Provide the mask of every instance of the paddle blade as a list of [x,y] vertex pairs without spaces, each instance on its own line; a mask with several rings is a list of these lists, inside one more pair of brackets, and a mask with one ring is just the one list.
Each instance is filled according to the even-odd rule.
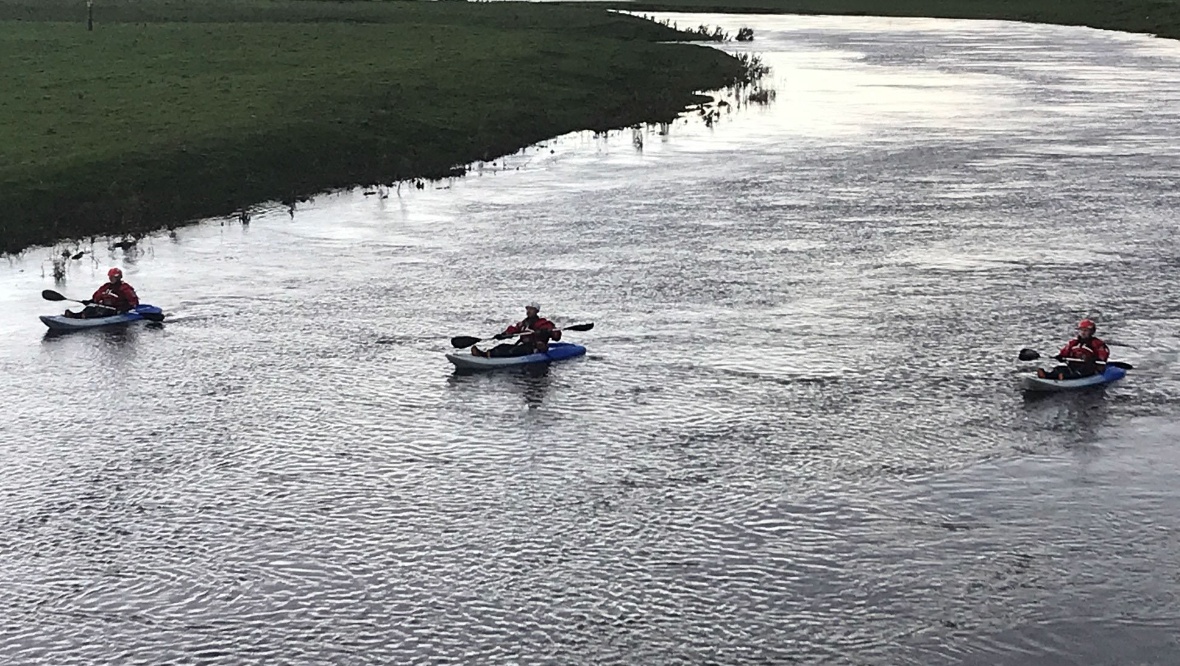
[[69,300],[58,292],[51,290],[43,290],[41,293],[43,299],[50,301],[62,301]]
[[1115,361],[1107,361],[1105,365],[1116,367],[1127,370],[1133,369],[1132,365],[1128,363]]
[[475,344],[481,340],[480,338],[469,336],[456,336],[451,339],[451,344],[456,348],[464,348]]
[[156,322],[160,322],[164,320],[165,315],[161,313],[139,313],[142,318],[148,321]]
[[584,324],[578,324],[564,327],[562,330],[567,331],[587,331],[592,329],[594,325],[593,323],[586,323]]
[[1023,348],[1025,349],[1021,349],[1018,355],[1019,360],[1024,361],[1031,361],[1036,360],[1040,358],[1040,354],[1036,351],[1028,348]]

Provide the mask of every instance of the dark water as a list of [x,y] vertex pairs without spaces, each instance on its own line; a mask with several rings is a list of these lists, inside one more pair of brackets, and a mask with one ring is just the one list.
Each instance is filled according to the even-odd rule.
[[[0,429],[0,662],[19,664],[798,663],[831,664],[1173,664],[1180,661],[1180,465],[1177,202],[1180,167],[1180,47],[1175,42],[1074,28],[929,20],[677,17],[682,24],[753,25],[757,49],[774,68],[775,103],[729,111],[710,129],[695,116],[668,130],[563,138],[437,188],[322,198],[296,212],[257,214],[249,225],[214,221],[70,263],[64,282],[52,280],[49,248],[13,260],[0,271],[0,380],[7,412]],[[442,355],[452,334],[488,335],[515,318],[531,298],[560,323],[595,321],[594,331],[569,336],[591,354],[536,374],[455,375]],[[1017,389],[1019,347],[1054,350],[1082,316],[1094,316],[1119,357],[1137,368],[1105,392],[1027,400]],[[46,287],[84,298],[111,264],[122,265],[144,299],[169,311],[169,324],[47,338],[35,316],[59,309],[37,297]]]

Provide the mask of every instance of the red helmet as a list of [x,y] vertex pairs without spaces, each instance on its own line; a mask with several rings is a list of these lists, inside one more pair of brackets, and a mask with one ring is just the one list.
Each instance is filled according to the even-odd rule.
[[1096,326],[1095,322],[1090,319],[1083,319],[1078,325],[1078,329],[1088,329],[1092,331],[1096,330]]
[[117,277],[122,280],[123,275],[122,270],[116,267],[109,269],[107,274],[109,279],[113,279]]

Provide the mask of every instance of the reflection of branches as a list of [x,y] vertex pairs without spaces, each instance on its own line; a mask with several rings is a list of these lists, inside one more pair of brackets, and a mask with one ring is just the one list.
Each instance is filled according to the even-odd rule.
[[749,94],[746,99],[747,103],[767,104],[776,98],[776,91],[763,88],[758,88]]
[[750,85],[755,83],[769,73],[770,67],[764,64],[761,56],[757,54],[745,53],[739,53],[734,56],[739,61],[741,68],[741,73],[738,79],[738,83],[742,85]]
[[64,280],[66,273],[66,262],[63,258],[52,258],[52,273],[55,284],[61,284]]
[[744,97],[745,103],[767,104],[776,98],[775,91],[762,87],[761,80],[770,72],[770,67],[765,65],[760,55],[748,53],[740,53],[735,55],[741,66],[741,72],[734,87],[734,92],[739,101]]

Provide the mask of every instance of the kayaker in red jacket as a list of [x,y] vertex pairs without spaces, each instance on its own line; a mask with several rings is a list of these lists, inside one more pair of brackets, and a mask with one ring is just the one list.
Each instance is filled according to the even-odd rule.
[[543,353],[548,351],[549,341],[560,341],[562,332],[550,321],[539,315],[540,305],[534,302],[525,306],[527,318],[508,327],[501,333],[493,337],[498,340],[506,339],[520,334],[518,342],[498,345],[486,351],[479,350],[475,345],[471,349],[473,355],[495,358],[522,356],[534,353]]
[[1049,373],[1039,372],[1039,376],[1051,376],[1058,379],[1066,379],[1086,377],[1103,371],[1109,356],[1109,350],[1105,342],[1094,336],[1096,325],[1091,319],[1083,319],[1078,326],[1078,335],[1067,343],[1055,358],[1063,362],[1067,365],[1057,367]]
[[83,311],[77,313],[66,311],[65,316],[77,318],[89,318],[109,316],[126,312],[139,305],[139,299],[133,287],[122,280],[123,274],[119,268],[111,268],[108,272],[108,283],[103,285],[94,292],[91,299],[81,302],[87,306]]

